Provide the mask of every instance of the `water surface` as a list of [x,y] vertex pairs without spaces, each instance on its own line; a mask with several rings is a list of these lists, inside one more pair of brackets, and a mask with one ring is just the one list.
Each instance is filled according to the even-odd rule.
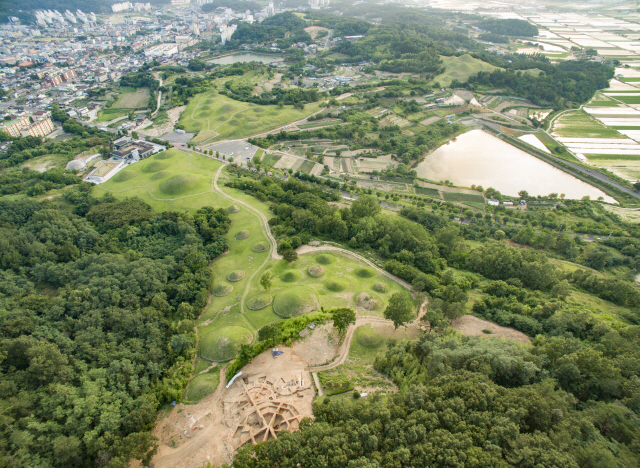
[[442,146],[428,156],[416,168],[418,176],[436,181],[448,180],[459,186],[479,185],[485,188],[492,187],[505,195],[516,196],[520,190],[525,190],[531,195],[548,195],[552,193],[565,194],[566,198],[579,199],[587,195],[594,199],[602,196],[607,201],[615,204],[615,200],[600,190],[568,174],[482,130],[473,130],[458,137],[456,141]]

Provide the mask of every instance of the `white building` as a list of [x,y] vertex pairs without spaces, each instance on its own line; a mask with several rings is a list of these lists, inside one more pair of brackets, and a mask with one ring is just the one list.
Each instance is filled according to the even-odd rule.
[[161,44],[145,49],[145,57],[169,57],[179,52],[178,44],[172,43],[164,43],[166,44]]

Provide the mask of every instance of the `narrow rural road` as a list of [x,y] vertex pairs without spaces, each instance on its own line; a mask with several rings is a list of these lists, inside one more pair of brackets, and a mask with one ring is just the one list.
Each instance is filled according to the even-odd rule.
[[364,317],[356,319],[355,325],[350,325],[343,341],[338,350],[338,357],[332,362],[328,364],[319,366],[308,367],[307,370],[312,371],[325,371],[336,367],[344,363],[348,357],[351,343],[356,329],[361,326],[376,323],[391,324],[392,322],[383,318],[377,317]]
[[263,229],[271,245],[271,258],[275,260],[279,260],[283,257],[277,253],[277,243],[270,231],[268,224],[268,220],[264,214],[249,204],[235,198],[222,191],[218,186],[218,178],[223,168],[229,164],[225,164],[220,167],[214,178],[214,189],[225,198],[241,205],[248,209],[260,217],[264,224]]
[[[375,323],[382,324],[393,325],[392,321],[380,317],[370,316],[365,316],[356,319],[356,323],[349,326],[344,339],[338,350],[338,357],[332,362],[326,365],[306,367],[306,369],[311,372],[323,371],[332,369],[344,363],[348,357],[352,340],[356,329],[361,326],[368,325]],[[428,301],[425,301],[421,306],[419,311],[415,318],[405,326],[409,327],[412,326],[418,322],[426,311]]]

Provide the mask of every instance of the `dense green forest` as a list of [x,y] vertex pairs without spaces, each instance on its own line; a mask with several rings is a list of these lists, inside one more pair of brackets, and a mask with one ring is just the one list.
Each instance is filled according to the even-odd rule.
[[505,36],[519,36],[530,37],[537,36],[539,33],[538,28],[534,25],[525,20],[513,19],[501,19],[493,18],[491,19],[485,19],[476,24],[480,28],[491,32],[497,34]]
[[[452,204],[433,202],[432,207],[405,207],[398,218],[382,213],[377,197],[363,194],[349,207],[340,208],[329,203],[341,199],[338,190],[353,190],[350,185],[296,173],[288,182],[235,169],[238,178],[227,183],[271,204],[275,216],[269,222],[282,252],[315,238],[345,242],[351,249],[374,252],[385,261],[385,268],[431,296],[429,310],[423,318],[430,330],[415,342],[388,342],[388,351],[376,359],[375,368],[393,380],[401,391],[394,395],[375,395],[363,402],[345,400],[317,403],[314,408],[315,419],[297,432],[281,434],[277,440],[241,449],[232,465],[238,468],[265,466],[406,467],[438,466],[479,467],[635,467],[639,463],[640,417],[640,352],[637,345],[640,337],[640,289],[630,281],[593,272],[624,264],[638,272],[640,232],[588,200],[565,202],[552,211],[513,212],[500,207],[486,218]],[[524,347],[511,342],[464,337],[445,331],[451,321],[469,310],[471,290],[479,291],[471,310],[477,315],[522,331],[533,338],[532,346]],[[572,228],[606,226],[617,232],[605,244],[586,246],[585,242],[557,231],[558,224],[566,217],[573,220]],[[578,290],[624,307],[614,320],[602,319],[597,306],[580,306],[566,298]],[[562,271],[550,260],[564,257],[586,267]],[[534,250],[512,247],[494,239],[506,239],[538,247]],[[467,226],[452,222],[453,215],[471,220]]]
[[193,215],[173,212],[157,213],[137,198],[118,202],[110,195],[98,200],[89,196],[90,185],[81,184],[56,201],[0,201],[0,262],[2,279],[0,289],[0,384],[4,397],[0,443],[0,465],[18,467],[126,467],[131,458],[148,461],[155,451],[155,439],[148,433],[160,405],[179,399],[191,371],[194,340],[194,320],[205,305],[213,277],[207,263],[225,250],[230,221],[225,211],[203,207]]
[[537,75],[512,69],[489,72],[480,72],[475,76],[470,77],[467,83],[453,82],[451,87],[464,87],[474,90],[481,86],[487,87],[508,89],[509,93],[527,98],[535,104],[552,103],[561,107],[584,102],[591,98],[598,89],[609,87],[609,81],[614,75],[614,67],[600,63],[581,60],[583,61],[566,61],[554,66],[550,65],[540,64],[541,71]]

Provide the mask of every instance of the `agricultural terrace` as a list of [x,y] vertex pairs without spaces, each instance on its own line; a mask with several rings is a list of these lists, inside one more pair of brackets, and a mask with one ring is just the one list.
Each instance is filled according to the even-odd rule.
[[303,119],[320,110],[320,103],[307,104],[303,110],[295,109],[291,106],[285,106],[281,108],[275,105],[263,106],[234,100],[215,91],[211,91],[197,95],[191,99],[181,118],[180,123],[186,131],[198,134],[192,141],[196,143],[211,142],[228,139],[238,139],[272,130],[298,120]]

